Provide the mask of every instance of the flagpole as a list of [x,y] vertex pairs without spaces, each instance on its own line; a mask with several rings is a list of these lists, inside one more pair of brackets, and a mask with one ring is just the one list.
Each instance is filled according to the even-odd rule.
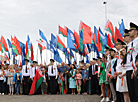
[[42,63],[42,53],[40,53],[41,59],[41,65]]
[[38,62],[38,45],[37,48],[37,52],[36,59]]

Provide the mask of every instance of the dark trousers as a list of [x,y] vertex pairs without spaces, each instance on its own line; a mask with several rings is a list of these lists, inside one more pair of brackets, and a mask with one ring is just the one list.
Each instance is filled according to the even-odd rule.
[[115,102],[124,102],[124,100],[123,93],[121,92],[116,91],[117,99],[117,101]]
[[86,92],[87,92],[88,80],[84,82],[83,80],[83,91]]
[[98,80],[96,75],[92,75],[91,80],[91,94],[95,94],[95,93],[99,94],[99,89],[98,87],[99,83],[98,85]]
[[[135,92],[134,79],[131,79],[131,75],[133,71],[134,70],[129,70],[131,71],[126,71],[126,76],[128,89],[129,94],[131,102],[136,102],[135,97]],[[138,90],[137,89],[137,91],[138,91]]]
[[56,94],[56,83],[55,76],[50,76],[50,90],[51,94]]
[[25,91],[24,89],[25,92],[24,93],[25,95],[29,95],[30,89],[30,82],[29,84],[28,79],[31,77],[29,76],[23,76],[24,80],[24,85]]
[[0,93],[4,93],[4,82],[3,84],[4,80],[0,80]]

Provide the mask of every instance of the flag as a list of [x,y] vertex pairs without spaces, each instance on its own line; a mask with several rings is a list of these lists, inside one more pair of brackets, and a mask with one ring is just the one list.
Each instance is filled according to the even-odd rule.
[[91,44],[92,42],[91,36],[89,36],[88,31],[87,33],[86,29],[82,29],[83,35],[83,44]]
[[26,54],[25,51],[26,45],[20,41],[18,40],[19,41],[22,52],[21,56],[22,58],[22,62],[21,60],[23,66],[24,64],[25,66],[25,60],[24,62]]
[[38,46],[40,50],[40,54],[42,54],[42,51],[47,48],[44,46],[44,47],[40,44],[38,42]]
[[100,28],[99,26],[99,31],[101,36],[104,47],[106,46],[107,42],[107,33],[105,33],[105,36],[103,33],[101,29]]
[[63,62],[58,52],[59,51],[54,51],[54,60],[60,63],[62,63]]
[[39,43],[39,44],[43,46],[43,47],[46,46],[46,42],[39,34],[36,41]]
[[[99,31],[98,32],[98,50],[102,53],[104,52],[104,47],[103,43],[102,38]],[[99,50],[99,49],[100,49],[101,50]]]
[[4,53],[5,59],[6,62],[8,60],[9,62],[9,59],[6,53]]
[[78,48],[74,37],[74,33],[68,28],[67,29],[67,33],[70,37],[75,48],[76,49],[71,49],[74,50],[76,53],[78,50]]
[[67,29],[65,28],[66,29],[62,28],[59,24],[59,34],[61,34],[65,37],[67,37]]
[[125,27],[124,25],[123,18],[121,24],[119,24],[119,31],[123,37],[124,33]]
[[116,47],[117,39],[119,39],[123,41],[123,38],[121,34],[117,28],[116,26],[115,29],[115,45]]
[[86,55],[86,63],[89,63],[89,57],[90,56]]
[[66,47],[57,34],[57,48],[64,52],[65,54]]
[[83,30],[81,29],[85,29],[89,36],[91,36],[91,27],[87,25],[83,22],[81,20],[79,28],[79,31]]
[[32,48],[31,47],[31,43],[29,35],[28,34],[27,39],[28,49]]
[[31,61],[35,60],[34,59],[33,48],[32,42],[31,44]]
[[96,36],[95,40],[96,42],[94,43],[98,44],[98,30],[94,25],[94,33]]
[[0,42],[0,51],[3,53],[4,52],[2,48],[2,44]]
[[28,46],[27,41],[26,43],[26,59],[29,59],[29,55]]
[[19,55],[19,53],[17,49],[17,47],[15,43],[13,37],[12,39],[12,35],[11,37],[12,49],[13,53],[16,53],[14,54]]
[[44,77],[40,69],[38,68],[37,68],[35,76],[32,84],[31,87],[29,95],[30,95],[34,94],[41,84],[43,82],[44,78]]
[[110,37],[110,34],[108,34],[107,39],[107,46],[111,48],[113,48],[114,47]]
[[76,43],[78,47],[81,52],[83,51],[83,41],[75,30],[74,31],[74,36]]
[[57,39],[51,32],[51,39],[52,43],[56,48],[57,46]]
[[10,56],[9,50],[8,53],[9,61],[11,59]]
[[70,35],[68,30],[69,30],[67,27],[67,48],[76,49],[74,45]]
[[6,41],[2,35],[0,41],[3,46],[4,49],[7,53],[8,51],[8,47]]
[[18,52],[20,56],[22,52],[21,49],[18,39],[17,40],[16,36],[14,36],[14,42],[16,45],[16,47],[18,51]]
[[115,41],[115,36],[114,29],[112,23],[108,20],[106,24],[105,29],[106,31],[110,32],[111,36],[112,35],[111,39],[114,45]]
[[44,34],[41,30],[39,30],[39,34],[43,40],[45,40],[47,44],[47,41],[47,40]]

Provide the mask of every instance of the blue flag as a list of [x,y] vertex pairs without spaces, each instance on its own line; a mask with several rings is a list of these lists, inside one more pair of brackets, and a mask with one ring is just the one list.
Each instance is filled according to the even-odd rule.
[[57,39],[51,32],[51,42],[56,48],[57,46]]
[[121,24],[119,24],[119,30],[122,36],[124,35],[125,26],[124,25],[123,18]]
[[99,26],[99,31],[101,36],[104,47],[106,46],[107,42],[107,34],[105,32],[105,36],[103,33],[101,29],[100,28]]
[[47,40],[45,36],[41,30],[39,30],[39,33],[43,40],[45,40],[47,43]]
[[68,31],[68,27],[67,29],[67,48],[76,49],[74,45],[73,44],[71,37]]
[[27,37],[27,41],[28,49],[32,48],[31,47],[31,43],[29,35]]
[[87,54],[86,57],[86,63],[89,63],[89,58]]
[[21,57],[22,55],[22,65],[25,65],[25,60],[24,62],[26,54],[25,51],[26,45],[20,41],[18,39],[22,52]]
[[10,56],[9,50],[8,53],[9,61],[11,59]]
[[96,42],[98,45],[98,30],[94,25],[94,33],[96,36]]
[[59,51],[54,51],[54,60],[55,60],[60,63],[62,63],[63,62],[58,52]]
[[9,47],[10,48],[12,48],[12,45],[9,39],[7,39]]
[[97,53],[97,57],[99,57],[99,54],[98,49],[95,44],[91,44],[91,48],[95,50],[93,51]]

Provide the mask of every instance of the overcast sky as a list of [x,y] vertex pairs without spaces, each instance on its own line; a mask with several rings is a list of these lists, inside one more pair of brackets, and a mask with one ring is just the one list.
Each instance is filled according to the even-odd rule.
[[107,17],[113,24],[113,25],[118,27],[118,22],[121,22],[121,19],[123,19],[125,24],[125,28],[129,28],[129,22],[131,21],[137,24],[138,24],[138,0],[0,0],[0,34],[4,36],[7,40],[8,37],[10,40],[10,36],[13,35],[17,36],[17,38],[21,41],[25,43],[27,39],[27,35],[29,35],[33,44],[35,48],[33,49],[36,49],[36,41],[38,33],[38,30],[41,29],[44,33],[46,35],[47,39],[50,39],[51,32],[52,33],[56,35],[58,32],[58,25],[61,25],[62,27],[66,26],[70,28],[73,32],[75,30],[78,32],[80,20],[81,20],[88,25],[92,27],[92,32],[95,25],[98,29],[100,26],[103,32],[105,24],[106,23],[105,18],[105,6],[102,1],[107,1]]

